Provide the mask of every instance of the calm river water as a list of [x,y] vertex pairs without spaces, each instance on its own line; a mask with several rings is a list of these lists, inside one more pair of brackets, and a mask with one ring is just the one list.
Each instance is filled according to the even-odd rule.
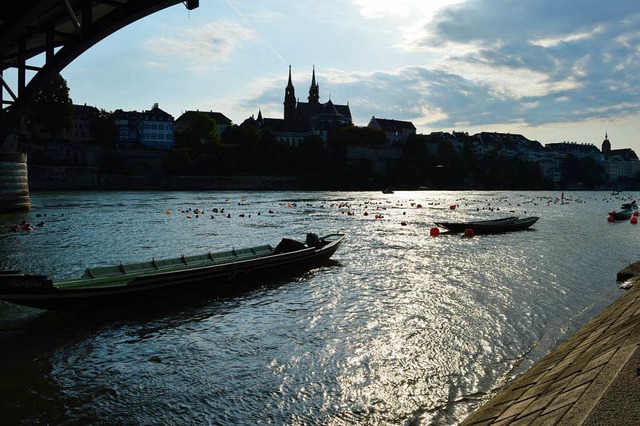
[[[331,425],[362,424],[456,424],[485,402],[500,386],[530,366],[622,294],[615,280],[616,272],[639,259],[640,225],[606,222],[607,213],[629,198],[597,192],[565,192],[563,204],[560,192],[445,192],[427,191],[390,194],[364,192],[98,192],[33,194],[30,213],[0,215],[0,268],[48,274],[56,279],[78,277],[86,266],[160,258],[269,243],[275,246],[283,236],[303,240],[307,232],[326,234],[341,230],[348,238],[333,258],[334,262],[282,282],[272,282],[237,297],[178,302],[172,307],[144,307],[126,312],[71,314],[36,310],[0,302],[0,411],[4,424],[244,424]],[[501,217],[512,214],[541,216],[531,231],[464,238],[457,235],[428,236],[434,221]],[[9,233],[9,226],[23,221],[46,224],[29,232]],[[196,217],[193,209],[206,210]]]

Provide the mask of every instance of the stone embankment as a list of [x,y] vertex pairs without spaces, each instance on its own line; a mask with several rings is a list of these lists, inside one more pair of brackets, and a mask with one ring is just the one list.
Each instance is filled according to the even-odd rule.
[[[462,426],[481,425],[572,425],[593,426],[597,425],[636,426],[640,424],[640,283],[632,286],[615,302],[584,326],[573,336],[535,364],[532,368],[514,381],[463,422]],[[618,280],[640,281],[640,261],[622,270],[618,275]]]
[[29,185],[32,191],[115,190],[294,190],[299,188],[299,182],[297,178],[284,176],[254,176],[250,175],[228,176],[166,176],[160,175],[142,176],[120,175],[100,175],[97,168],[70,166],[39,166],[29,165]]

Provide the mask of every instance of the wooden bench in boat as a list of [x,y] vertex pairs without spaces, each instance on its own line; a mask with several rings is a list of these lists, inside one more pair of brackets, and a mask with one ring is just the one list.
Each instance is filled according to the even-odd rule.
[[125,274],[133,274],[138,275],[166,270],[167,271],[181,269],[216,265],[235,262],[273,254],[273,248],[269,245],[264,245],[251,248],[204,254],[200,255],[184,256],[169,259],[155,260],[144,262],[120,265],[89,268],[86,268],[82,278],[99,278],[117,276]]

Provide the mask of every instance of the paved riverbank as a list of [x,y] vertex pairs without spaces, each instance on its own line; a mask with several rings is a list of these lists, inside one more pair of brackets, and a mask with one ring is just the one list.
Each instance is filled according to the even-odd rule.
[[531,369],[517,379],[461,424],[465,426],[476,425],[580,425],[588,426],[603,425],[640,425],[640,323],[640,261],[620,272],[618,278],[639,280],[635,285],[604,311],[588,323],[573,336],[535,364]]

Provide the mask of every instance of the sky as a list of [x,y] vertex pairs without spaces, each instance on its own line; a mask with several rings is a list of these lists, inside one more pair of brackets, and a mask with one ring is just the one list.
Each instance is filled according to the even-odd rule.
[[200,0],[200,7],[189,12],[182,3],[139,20],[92,47],[62,71],[74,103],[92,105],[104,110],[149,110],[154,103],[177,119],[185,110],[219,111],[238,124],[261,111],[264,117],[283,118],[283,100],[290,65],[297,98],[306,103],[314,66],[320,90],[320,101],[349,104],[355,126],[366,126],[373,117],[411,121],[422,134],[439,131],[516,133],[545,144],[568,141],[593,144],[600,148],[606,133],[614,149],[632,148],[640,155],[640,4],[635,0],[596,1],[592,0],[351,0],[293,1]]

